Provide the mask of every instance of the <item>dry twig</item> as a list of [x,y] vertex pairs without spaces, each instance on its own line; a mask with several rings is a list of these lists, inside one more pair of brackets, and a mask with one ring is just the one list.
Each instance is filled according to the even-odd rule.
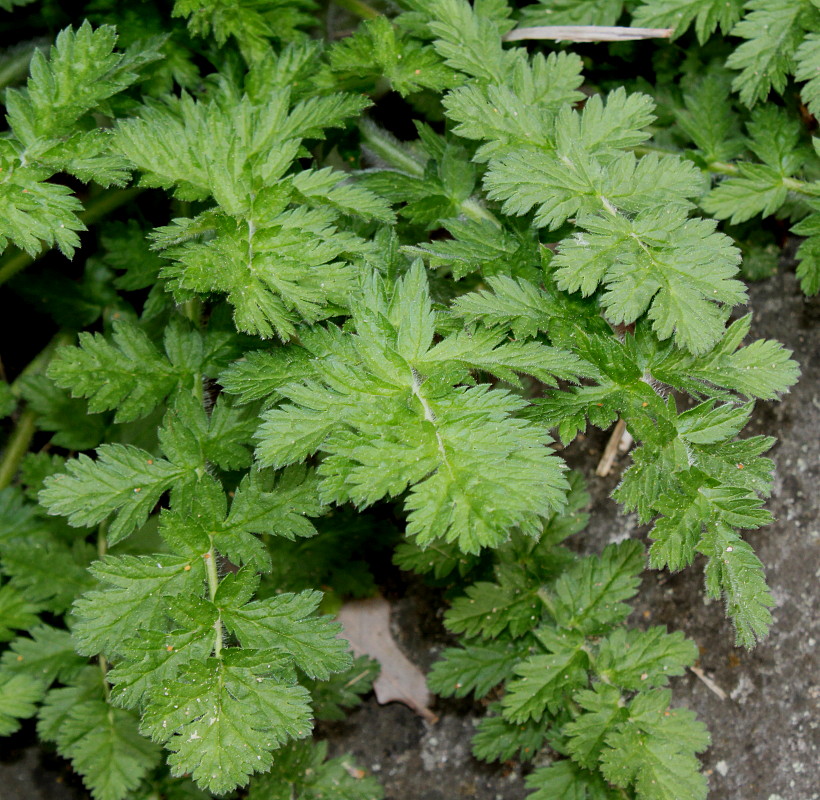
[[605,448],[602,456],[596,468],[596,475],[603,478],[609,474],[619,452],[627,452],[632,442],[632,437],[626,430],[624,419],[619,419],[614,428]]
[[722,700],[727,700],[727,693],[710,678],[706,675],[702,669],[696,666],[691,666],[690,670],[704,683],[706,687]]
[[529,39],[539,39],[561,41],[586,42],[623,41],[656,38],[669,38],[673,32],[673,28],[640,28],[609,26],[534,26],[514,29],[502,37],[504,41],[515,41]]

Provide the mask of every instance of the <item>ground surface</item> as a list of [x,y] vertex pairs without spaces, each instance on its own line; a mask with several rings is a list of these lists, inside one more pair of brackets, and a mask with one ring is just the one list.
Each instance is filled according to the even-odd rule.
[[[677,575],[647,571],[634,617],[639,624],[666,624],[691,636],[701,648],[700,669],[728,696],[724,700],[692,673],[672,683],[677,704],[694,709],[712,731],[713,745],[702,760],[710,778],[710,800],[820,800],[817,705],[820,694],[816,641],[820,636],[814,607],[820,566],[820,506],[817,489],[820,449],[820,391],[817,364],[820,353],[820,300],[803,298],[791,273],[786,273],[751,288],[751,309],[755,312],[754,335],[777,338],[793,350],[803,369],[803,380],[783,402],[758,405],[749,433],[767,433],[780,439],[771,454],[777,465],[775,492],[768,506],[778,521],[749,538],[765,565],[777,604],[774,629],[766,642],[750,653],[733,647],[733,633],[718,604],[704,604],[700,564]],[[401,705],[378,706],[371,697],[344,722],[321,726],[334,752],[352,751],[360,765],[377,774],[385,784],[388,800],[520,800],[526,796],[521,768],[517,765],[487,766],[470,757],[470,737],[482,709],[468,701],[440,701],[435,709],[441,720],[431,727]],[[0,755],[0,796],[5,800],[76,800],[87,797],[61,761],[32,745],[31,727],[16,736]],[[592,521],[582,546],[595,551],[608,542],[645,534],[632,517],[619,516],[616,504],[608,499],[629,459],[622,456],[611,476],[596,479],[593,472],[607,435],[598,434],[576,443],[564,453],[571,465],[587,474],[592,498]],[[426,670],[449,641],[442,628],[437,594],[413,581],[406,588],[392,588],[394,635],[409,657]]]

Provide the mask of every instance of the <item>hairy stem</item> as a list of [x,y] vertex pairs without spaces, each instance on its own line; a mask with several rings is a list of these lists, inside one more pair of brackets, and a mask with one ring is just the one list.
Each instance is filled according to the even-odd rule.
[[73,334],[67,331],[59,331],[51,340],[42,351],[36,355],[22,371],[13,382],[10,387],[13,395],[19,398],[21,394],[22,386],[22,381],[25,377],[43,373],[52,359],[55,350],[59,347],[73,343],[74,338]]
[[107,531],[109,524],[109,520],[105,520],[98,526],[97,547],[98,556],[100,559],[104,558],[107,553],[108,546],[107,537]]
[[[213,542],[213,538],[211,537],[211,546],[208,552],[203,555],[205,563],[208,583],[209,595],[210,600],[214,601],[219,584],[216,561],[217,555]],[[220,658],[223,645],[223,628],[221,620],[221,615],[219,615],[214,624],[215,633],[213,650],[215,658]]]
[[0,69],[0,90],[4,89],[8,86],[23,80],[28,75],[30,63],[34,53],[37,49],[36,44],[32,43],[22,47],[16,48],[10,53],[7,61]]
[[538,598],[553,618],[554,620],[556,616],[556,611],[554,602],[550,594],[542,587],[537,590],[537,594]]
[[99,654],[97,658],[99,668],[100,668],[102,679],[103,690],[106,702],[110,701],[110,694],[111,688],[107,678],[107,676],[109,665],[107,659],[103,654]]
[[[103,191],[90,200],[84,211],[78,214],[79,219],[88,226],[92,225],[109,213],[139,195],[144,190],[136,187],[121,189]],[[0,285],[6,282],[52,249],[44,248],[35,257],[21,250],[17,250],[5,258],[0,264]]]
[[491,223],[498,228],[502,227],[500,221],[485,207],[478,201],[472,198],[469,198],[461,202],[461,211],[466,217],[474,221],[486,221]]
[[68,331],[62,330],[57,333],[41,351],[27,364],[10,385],[11,392],[17,398],[21,398],[23,381],[26,377],[44,373],[50,363],[56,349],[74,343],[74,334]]
[[334,0],[335,5],[346,10],[359,18],[366,20],[373,19],[381,15],[377,10],[362,0]]
[[36,416],[33,410],[27,408],[20,416],[4,451],[0,466],[0,489],[7,487],[11,482],[16,474],[20,463],[28,451],[31,441],[36,430]]
[[[4,450],[0,464],[0,489],[7,487],[15,477],[21,461],[27,453],[36,429],[36,416],[33,410],[27,408],[21,414]],[[60,346],[68,344],[72,341],[73,336],[64,330],[55,335],[46,347],[27,365],[10,386],[12,394],[17,398],[21,397],[22,379],[26,376],[43,373],[51,360],[55,349]]]
[[[101,560],[106,555],[108,545],[107,538],[108,520],[104,520],[98,527],[97,534],[97,548],[98,556]],[[103,689],[106,701],[110,701],[110,685],[107,679],[107,674],[109,665],[105,656],[102,653],[97,656],[98,664],[102,674]]]
[[446,453],[443,440],[435,423],[436,419],[435,413],[427,400],[421,392],[421,381],[419,375],[414,368],[412,372],[413,376],[412,391],[414,396],[418,399],[424,412],[424,419],[432,424],[434,429],[438,447],[443,462],[451,476],[453,476],[453,470]]
[[740,170],[736,165],[729,162],[724,162],[716,161],[708,163],[706,169],[713,174],[719,174],[727,176],[735,176],[740,174]]
[[[395,169],[417,178],[423,178],[425,171],[424,162],[408,152],[404,145],[388,132],[371,122],[364,122],[359,126],[363,137],[363,145],[379,158]],[[486,221],[499,228],[503,227],[498,218],[477,199],[471,197],[460,203],[460,211],[467,218],[476,221]]]
[[362,135],[362,145],[390,166],[415,177],[420,178],[424,176],[424,165],[423,161],[407,150],[399,140],[373,122],[367,119],[362,119],[359,128]]
[[[809,197],[817,197],[820,192],[816,187],[815,182],[802,180],[792,177],[782,177],[782,185],[789,191]],[[710,173],[730,177],[741,175],[741,171],[737,164],[723,161],[713,161],[707,163],[704,169]],[[634,148],[634,152],[638,155],[645,155],[651,153],[662,155],[681,155],[680,151],[658,147],[654,145],[645,145]],[[756,162],[748,162],[753,164]]]
[[186,300],[181,308],[183,315],[193,323],[197,328],[201,327],[202,313],[202,302],[197,298]]

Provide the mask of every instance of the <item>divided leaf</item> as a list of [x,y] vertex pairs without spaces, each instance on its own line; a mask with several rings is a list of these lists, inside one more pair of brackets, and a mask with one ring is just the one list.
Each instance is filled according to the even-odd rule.
[[588,557],[577,561],[556,581],[551,592],[554,596],[553,606],[547,606],[555,621],[560,627],[590,635],[623,621],[632,609],[621,601],[634,597],[639,584],[639,576],[645,565],[643,548],[639,542],[630,540],[619,544],[607,545],[600,557]]
[[50,514],[67,516],[70,525],[77,527],[98,524],[112,513],[117,513],[108,530],[108,540],[112,544],[128,535],[135,528],[143,524],[161,496],[174,482],[185,475],[185,470],[167,460],[153,457],[150,453],[135,447],[116,444],[105,444],[98,449],[96,462],[84,455],[68,462],[66,473],[48,477],[39,498]]
[[44,686],[40,681],[25,674],[15,674],[0,669],[0,736],[7,736],[16,731],[20,725],[19,720],[31,717],[36,713],[38,703],[44,695]]
[[549,653],[533,655],[519,662],[515,668],[516,678],[509,682],[502,703],[504,717],[514,723],[523,723],[531,719],[537,722],[548,712],[554,712],[559,708],[565,694],[585,685],[587,681],[588,658],[583,649],[584,638],[575,632],[563,633],[541,629],[538,633]]
[[174,775],[190,773],[194,780],[205,789],[221,794],[245,784],[252,773],[269,769],[272,763],[271,751],[290,739],[306,737],[311,729],[310,694],[303,687],[282,681],[277,674],[282,665],[274,652],[256,652],[224,651],[221,658],[191,663],[183,668],[176,679],[167,681],[164,689],[156,688],[142,720],[141,731],[164,744],[172,753],[168,760]]
[[771,89],[782,93],[789,73],[793,70],[795,53],[803,38],[805,28],[815,29],[818,21],[818,13],[809,0],[748,0],[744,5],[747,13],[734,28],[732,34],[747,40],[730,55],[726,62],[727,66],[741,71],[734,79],[732,88],[739,93],[742,101],[750,107],[760,100],[765,100]]
[[585,770],[570,760],[555,761],[551,766],[539,768],[527,777],[527,786],[537,790],[529,796],[529,800],[553,800],[558,797],[568,800],[619,800],[622,796],[617,790],[612,788],[600,775],[597,770],[593,772]]
[[[540,722],[529,721],[522,723],[512,723],[500,716],[486,716],[480,721],[472,741],[472,752],[475,757],[488,762],[497,761],[504,762],[514,758],[524,761],[534,758],[547,738],[550,719],[546,718]],[[498,705],[496,704],[489,710],[498,712]]]
[[[146,415],[181,383],[190,389],[195,375],[188,364],[176,364],[158,351],[143,331],[131,321],[123,320],[113,325],[112,343],[100,334],[79,333],[79,347],[63,347],[58,350],[48,369],[48,375],[57,385],[70,390],[72,396],[89,398],[88,410],[92,413],[116,409],[115,421],[128,422]],[[202,346],[197,336],[189,333],[185,337],[187,348],[187,358],[193,361],[195,370],[202,362]],[[165,336],[169,346],[182,332],[171,326]]]
[[74,610],[78,618],[72,632],[78,651],[84,655],[95,655],[101,652],[112,655],[121,654],[127,650],[129,640],[143,630],[159,627],[166,614],[170,596],[182,594],[194,595],[200,592],[204,575],[203,562],[193,562],[180,556],[156,555],[152,556],[110,556],[92,565],[91,572],[103,585],[103,589],[87,593],[75,603]]
[[526,654],[527,648],[517,644],[502,641],[479,645],[467,645],[463,648],[449,648],[443,652],[439,661],[435,662],[428,676],[428,685],[432,691],[442,696],[464,697],[472,692],[478,698],[486,696],[492,688],[502,683],[512,676],[516,658],[521,658]]
[[686,668],[694,663],[698,656],[698,649],[694,642],[685,638],[680,630],[669,635],[663,627],[657,626],[644,631],[617,628],[601,644],[596,663],[597,675],[617,686],[629,690],[637,690],[647,687],[665,687],[670,677],[683,674]]
[[433,345],[434,323],[425,274],[418,262],[389,295],[378,279],[367,280],[353,317],[356,333],[350,336],[331,326],[306,334],[302,343],[314,357],[314,378],[281,387],[279,391],[289,402],[264,414],[256,454],[263,465],[280,466],[298,461],[319,449],[326,455],[318,470],[322,499],[368,505],[385,496],[394,496],[411,487],[404,506],[409,510],[408,531],[424,547],[436,539],[456,541],[464,552],[477,552],[481,547],[503,543],[513,525],[534,532],[538,519],[561,504],[566,484],[557,461],[545,447],[549,440],[541,430],[512,416],[523,406],[514,395],[482,385],[467,387],[460,385],[471,381],[471,368],[484,370],[510,381],[520,372],[535,374],[545,380],[557,376],[572,379],[584,370],[580,363],[560,350],[536,343],[508,343],[489,331],[459,332]]
[[745,0],[642,0],[642,4],[633,12],[633,24],[638,27],[673,28],[673,38],[680,37],[694,22],[695,30],[699,41],[702,45],[718,27],[724,35],[729,34],[736,22],[742,17]]
[[46,685],[50,685],[57,678],[63,683],[69,683],[86,664],[86,660],[77,655],[70,633],[44,624],[29,628],[27,637],[22,636],[12,641],[8,650],[2,654],[2,671],[9,673],[22,673],[39,680]]
[[143,779],[160,762],[160,748],[139,734],[135,717],[129,712],[113,708],[105,701],[100,699],[87,701],[73,707],[62,724],[55,738],[59,753],[71,761],[75,770],[80,774],[96,800],[122,800],[137,788]]
[[252,782],[249,792],[249,800],[292,800],[297,797],[301,800],[321,800],[325,798],[338,798],[342,800],[383,800],[383,789],[376,779],[364,775],[364,771],[355,766],[347,755],[327,760],[327,742],[295,741],[281,748],[277,753],[272,769]]
[[640,797],[649,800],[702,800],[706,797],[707,787],[706,779],[699,771],[695,754],[708,748],[710,738],[703,724],[695,720],[693,712],[680,709],[669,709],[670,693],[667,689],[638,694],[628,706],[628,718],[607,734],[601,758],[601,768],[605,778],[616,786],[627,787],[633,784]]
[[86,230],[76,213],[83,208],[69,187],[47,181],[54,173],[67,172],[86,182],[93,180],[103,185],[126,183],[127,171],[125,161],[110,151],[110,137],[105,131],[88,124],[91,111],[107,110],[106,101],[138,80],[140,68],[160,57],[156,42],[144,41],[124,54],[113,52],[117,37],[113,27],[105,25],[94,30],[86,20],[77,30],[69,27],[60,32],[48,55],[35,48],[30,65],[30,76],[25,88],[9,88],[5,94],[5,108],[11,132],[0,148],[0,167],[3,177],[0,190],[0,251],[11,241],[33,257],[41,251],[43,241],[48,248],[55,245],[70,258],[79,244],[77,231]]
[[318,606],[322,596],[319,591],[305,591],[298,594],[286,593],[264,600],[251,602],[238,608],[224,609],[222,617],[227,627],[235,633],[243,647],[261,649],[287,653],[297,666],[310,677],[325,680],[333,673],[346,669],[351,661],[346,642],[337,637],[341,626],[327,618],[311,616]]

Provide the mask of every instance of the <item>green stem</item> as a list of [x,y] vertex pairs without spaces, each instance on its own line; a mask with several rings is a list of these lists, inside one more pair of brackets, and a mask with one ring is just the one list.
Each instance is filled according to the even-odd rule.
[[[216,561],[217,555],[213,542],[213,537],[211,537],[211,545],[209,551],[203,555],[205,561],[210,601],[214,601],[219,584]],[[214,624],[215,635],[214,642],[214,657],[220,658],[223,645],[223,628],[220,614]]]
[[[0,267],[0,286],[35,261],[35,257],[23,251],[18,250],[4,260]],[[44,250],[36,257],[42,256],[48,250]]]
[[125,189],[106,190],[93,197],[83,211],[79,215],[80,219],[91,226],[112,211],[140,195],[145,189],[136,186]]
[[102,559],[107,553],[108,546],[107,537],[107,531],[109,524],[109,520],[105,520],[98,526],[97,543],[98,558]]
[[26,409],[20,416],[4,451],[0,467],[0,489],[6,488],[10,484],[17,472],[20,463],[28,451],[32,439],[36,430],[36,416],[34,410]]
[[[144,190],[137,187],[126,189],[108,190],[100,193],[91,199],[85,209],[77,216],[87,226],[91,226],[112,211],[139,195]],[[52,248],[43,248],[35,257],[25,252],[18,250],[7,257],[0,264],[0,286],[48,252]]]
[[[782,185],[789,191],[804,195],[808,197],[816,197],[820,194],[820,190],[813,188],[814,182],[806,181],[791,177],[782,177]],[[709,173],[730,177],[741,176],[741,170],[737,164],[723,161],[713,161],[707,163],[704,169]],[[649,145],[644,145],[634,148],[634,152],[638,155],[645,155],[651,153],[662,155],[680,155],[680,152]]]
[[413,177],[422,178],[424,174],[424,162],[408,151],[399,140],[367,118],[360,123],[360,131],[362,135],[363,144],[377,156],[392,167]]
[[110,685],[107,679],[107,674],[109,665],[105,655],[99,654],[97,658],[99,668],[101,672],[103,689],[106,702],[110,702]]
[[411,388],[414,395],[420,402],[424,415],[425,420],[431,424],[434,430],[441,458],[451,477],[455,477],[452,466],[448,458],[443,440],[440,433],[439,428],[436,424],[436,416],[427,399],[421,391],[422,382],[419,375],[413,367],[412,372],[413,383]]
[[542,587],[537,590],[537,595],[539,599],[554,619],[556,618],[556,611],[554,601],[547,591]]
[[[98,556],[101,560],[106,555],[108,546],[107,539],[108,520],[104,520],[98,527],[97,534],[97,548]],[[107,678],[108,666],[108,662],[106,658],[103,654],[99,654],[97,661],[102,674],[103,689],[106,701],[110,701],[110,686]]]
[[334,0],[335,5],[346,10],[362,19],[369,20],[381,16],[379,12],[362,0]]
[[202,304],[201,300],[197,298],[186,300],[182,305],[181,310],[184,316],[194,324],[197,328],[201,327],[202,313]]
[[461,209],[465,216],[475,221],[486,221],[491,223],[498,228],[502,227],[501,223],[489,210],[476,200],[470,198],[461,202]]
[[22,386],[23,379],[28,376],[44,373],[52,358],[55,350],[59,347],[70,344],[75,340],[73,334],[67,331],[59,331],[51,340],[41,352],[26,366],[12,383],[10,387],[13,395],[18,398],[21,396]]
[[[425,173],[424,164],[404,147],[396,138],[370,121],[365,121],[360,126],[364,145],[394,169],[417,178],[423,178]],[[468,198],[460,203],[460,209],[464,216],[475,221],[484,221],[489,222],[500,229],[502,225],[496,216],[477,200],[473,198]]]
[[600,680],[605,683],[610,684],[611,682],[608,678],[597,671],[596,666],[596,657],[594,649],[589,644],[585,643],[581,645],[580,650],[586,653],[589,663],[589,669],[591,672],[595,672]]
[[11,84],[16,83],[23,79],[28,73],[31,60],[37,47],[32,45],[20,49],[15,53],[9,59],[0,69],[0,90],[4,89]]
[[740,170],[736,165],[729,162],[724,162],[717,161],[708,163],[706,169],[710,172],[727,176],[735,176],[740,174]]
[[[0,489],[7,487],[14,478],[21,462],[28,450],[36,429],[36,413],[31,409],[27,409],[22,412],[8,441],[0,462]],[[22,385],[22,380],[25,376],[42,373],[49,363],[56,348],[72,341],[72,334],[62,331],[55,335],[46,347],[27,365],[10,386],[12,394],[17,398],[21,397]]]
[[789,191],[795,192],[813,197],[818,197],[818,191],[816,188],[812,189],[812,182],[803,181],[792,177],[783,177],[782,180],[783,186]]

